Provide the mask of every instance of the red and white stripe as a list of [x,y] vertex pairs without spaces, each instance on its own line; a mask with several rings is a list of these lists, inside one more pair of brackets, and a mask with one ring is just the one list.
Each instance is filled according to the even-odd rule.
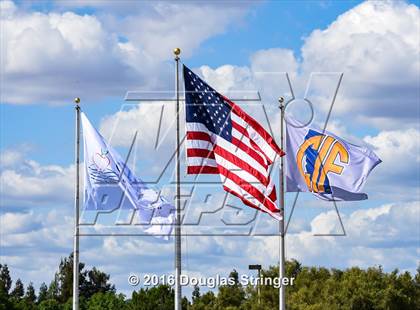
[[228,192],[240,198],[246,205],[268,213],[280,221],[282,217],[275,203],[276,199],[276,191],[269,174],[269,168],[277,156],[283,156],[284,152],[279,148],[269,133],[256,121],[231,101],[225,97],[226,102],[232,107],[231,115],[232,129],[232,142],[225,139],[211,132],[202,123],[186,122],[187,138],[186,142],[188,170],[188,174],[220,174],[224,189]]

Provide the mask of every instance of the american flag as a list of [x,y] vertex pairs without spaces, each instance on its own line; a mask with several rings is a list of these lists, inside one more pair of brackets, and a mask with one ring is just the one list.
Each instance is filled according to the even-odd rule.
[[187,174],[221,174],[224,190],[240,198],[246,205],[268,213],[275,218],[281,220],[282,216],[275,203],[276,199],[276,189],[270,178],[269,168],[277,156],[283,156],[284,152],[278,147],[273,138],[261,125],[230,100],[217,92],[202,80],[188,68],[183,66],[186,99],[187,169]]

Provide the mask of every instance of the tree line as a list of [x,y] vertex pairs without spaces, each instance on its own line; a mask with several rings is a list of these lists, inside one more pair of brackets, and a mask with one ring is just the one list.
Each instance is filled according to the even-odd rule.
[[[295,277],[294,286],[286,286],[287,302],[287,309],[292,310],[380,310],[409,310],[420,309],[420,266],[415,275],[397,270],[387,273],[380,266],[363,269],[355,267],[344,270],[302,266],[297,260],[291,260],[286,263],[286,273],[288,277]],[[80,310],[167,310],[172,310],[174,306],[174,291],[170,286],[161,284],[150,288],[142,288],[132,293],[130,298],[116,292],[115,286],[110,283],[110,276],[94,267],[89,270],[85,268],[85,264],[80,263]],[[8,266],[0,264],[0,310],[72,310],[72,293],[73,255],[62,259],[49,286],[42,282],[37,295],[32,282],[25,286],[19,278],[13,284]],[[250,285],[245,286],[240,283],[238,271],[234,270],[228,275],[235,280],[227,285],[219,285],[217,293],[210,291],[202,293],[199,286],[194,287],[191,298],[183,297],[182,308],[193,310],[269,310],[278,308],[278,289],[268,285],[260,285],[260,295],[256,286]],[[278,267],[271,266],[261,271],[261,276],[265,278],[278,278]]]

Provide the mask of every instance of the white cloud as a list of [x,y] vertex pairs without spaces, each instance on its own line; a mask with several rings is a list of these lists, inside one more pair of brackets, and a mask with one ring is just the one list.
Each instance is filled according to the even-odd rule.
[[14,233],[22,231],[24,232],[31,229],[33,223],[34,213],[30,212],[28,213],[6,213],[0,216],[1,230],[2,234]]
[[1,18],[6,18],[14,14],[17,9],[17,8],[13,1],[1,1],[0,4],[0,13]]
[[59,248],[70,249],[72,244],[72,230],[73,218],[70,216],[71,210],[67,209],[61,210],[53,210],[45,212],[37,211],[36,213],[33,211],[25,213],[12,213],[8,212],[2,215],[0,219],[4,225],[2,228],[2,247],[7,254],[10,248],[36,248],[45,251],[53,251]]
[[289,86],[286,79],[286,71],[290,78],[294,78],[298,69],[298,63],[291,50],[278,48],[269,49],[256,51],[251,57],[249,67],[244,66],[242,67],[231,65],[224,65],[217,68],[213,69],[208,66],[202,66],[195,71],[213,87],[222,93],[238,98],[246,97],[256,98],[255,94],[258,90],[262,98],[262,102],[268,106],[271,105],[277,107],[279,96],[290,96]]
[[23,160],[24,154],[21,152],[16,150],[8,149],[0,153],[0,167],[3,168],[7,167],[14,166],[19,163]]
[[[420,39],[418,34],[420,15],[418,7],[413,4],[409,5],[403,2],[387,2],[369,1],[361,4],[343,14],[325,30],[314,30],[306,40],[302,48],[302,70],[308,74],[314,71],[336,71],[345,73],[337,104],[334,109],[334,113],[346,114],[351,111],[353,118],[360,118],[365,122],[378,118],[386,118],[388,128],[397,123],[406,125],[415,123],[419,112],[418,107],[418,91],[420,64],[418,55],[420,50]],[[387,125],[383,121],[382,126]],[[322,83],[319,88],[323,87]]]
[[382,131],[375,136],[365,136],[364,141],[372,146],[379,157],[381,158],[382,162],[375,170],[370,177],[369,184],[369,188],[381,195],[395,200],[406,201],[412,199],[411,197],[419,195],[419,175],[420,159],[419,155],[420,143],[420,131],[416,129],[407,129],[405,130]]
[[56,165],[42,165],[35,161],[27,159],[25,155],[16,150],[7,150],[1,154],[2,162],[0,173],[0,194],[2,198],[2,204],[5,206],[29,206],[62,203],[71,203],[71,198],[74,188],[74,176],[75,168],[73,164],[68,167],[64,167]]
[[[192,4],[181,5],[166,3],[142,3],[137,10],[130,11],[124,18],[114,16],[110,13],[95,15],[80,15],[69,11],[45,13],[26,11],[18,7],[12,2],[4,2],[1,20],[1,42],[3,59],[1,64],[2,82],[2,101],[10,103],[63,103],[76,96],[82,96],[88,100],[96,100],[110,96],[122,97],[127,90],[140,89],[168,89],[172,85],[168,78],[171,74],[171,66],[164,62],[172,58],[172,50],[176,45],[186,50],[184,56],[188,57],[206,39],[225,30],[228,25],[237,21],[247,12],[249,6],[228,6],[223,10],[219,10],[217,6]],[[89,2],[80,5],[89,6]],[[144,14],[143,8],[149,13]]]
[[175,102],[159,102],[147,103],[142,104],[124,105],[122,110],[112,115],[108,115],[102,119],[99,129],[102,134],[113,143],[114,146],[130,146],[133,140],[134,135],[137,131],[137,142],[143,145],[143,149],[152,149],[159,145],[168,135],[172,135],[175,125]]
[[[286,239],[286,250],[287,258],[295,258],[307,265],[335,266],[341,268],[350,267],[356,265],[363,267],[375,265],[382,265],[387,271],[396,268],[414,271],[418,262],[417,254],[420,232],[418,224],[420,216],[420,207],[419,200],[405,203],[395,203],[372,208],[360,209],[353,212],[348,215],[342,213],[341,215],[346,231],[346,237],[315,237],[314,234],[320,233],[324,234],[341,232],[341,228],[335,211],[323,212],[311,220],[311,229],[295,233],[288,233]],[[272,262],[278,261],[278,238],[260,238],[261,242],[252,244],[248,251],[256,256],[264,257]]]
[[220,6],[207,3],[200,5],[196,3],[185,3],[179,4],[173,3],[161,2],[153,5],[153,12],[147,16],[130,16],[125,19],[122,28],[122,33],[127,36],[130,40],[143,47],[146,54],[152,55],[158,59],[167,59],[172,56],[169,52],[176,46],[181,48],[184,52],[184,56],[189,57],[196,48],[205,40],[210,37],[223,32],[229,24],[239,21],[250,5],[224,5],[222,10]]
[[118,91],[122,92],[122,83],[130,84],[128,80],[133,76],[134,71],[124,63],[120,56],[127,51],[119,47],[116,36],[105,31],[102,24],[95,16],[83,15],[67,12],[62,14],[54,13],[45,14],[38,12],[29,13],[18,11],[1,20],[2,37],[1,42],[3,59],[1,65],[1,70],[3,78],[2,86],[2,98],[3,102],[18,103],[64,102],[82,92],[85,98],[98,98],[97,94],[111,95]]
[[[420,149],[420,132],[414,128],[405,130],[384,131],[380,132],[377,136],[367,136],[363,139],[370,144],[377,150],[378,155],[386,162],[394,162],[403,166],[407,164],[412,165],[420,162],[419,147]],[[400,172],[398,168],[394,165],[393,170]]]
[[72,250],[73,221],[71,209],[56,205],[55,208],[49,210],[45,208],[37,208],[30,211],[21,213],[11,212],[5,212],[0,216],[1,248],[0,262],[8,264],[13,279],[21,278],[27,285],[31,280],[37,288],[43,282],[49,283],[53,278],[54,273],[58,267],[60,257],[65,257],[69,255]]
[[251,78],[251,71],[246,67],[240,67],[229,65],[225,65],[213,70],[213,69],[208,66],[204,66],[200,67],[197,73],[202,75],[203,79],[220,92],[225,93],[233,90],[234,91],[253,90],[254,86],[250,80]]
[[292,51],[287,49],[277,48],[270,48],[272,49],[260,50],[254,53],[251,58],[251,64],[253,72],[288,72],[293,73],[298,71],[298,67],[299,65]]

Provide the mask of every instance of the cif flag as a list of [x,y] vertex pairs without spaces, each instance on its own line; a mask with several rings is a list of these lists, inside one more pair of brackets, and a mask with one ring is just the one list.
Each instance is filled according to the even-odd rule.
[[110,211],[118,208],[131,209],[136,209],[139,215],[140,223],[145,225],[150,224],[151,226],[146,229],[148,233],[167,237],[170,235],[175,218],[174,213],[175,209],[169,202],[156,191],[149,188],[137,177],[133,173],[115,150],[106,143],[104,139],[100,134],[92,125],[84,113],[80,113],[84,139],[84,204],[85,210],[106,210]]
[[311,192],[319,198],[327,200],[342,200],[346,201],[367,199],[367,195],[361,191],[371,170],[381,162],[381,161],[373,151],[365,147],[358,146],[347,142],[331,133],[325,132],[312,126],[306,126],[289,116],[286,119],[286,145],[287,153],[286,157],[287,163],[286,179],[288,192],[295,192],[300,191],[307,192]]
[[282,217],[275,203],[276,199],[276,189],[270,178],[269,168],[277,156],[284,155],[283,151],[279,148],[272,137],[264,128],[229,99],[218,93],[185,66],[183,68],[185,87],[186,104],[187,162],[187,173],[192,174],[219,174],[222,180],[224,189],[228,192],[240,198],[244,204],[267,213],[281,221]]

